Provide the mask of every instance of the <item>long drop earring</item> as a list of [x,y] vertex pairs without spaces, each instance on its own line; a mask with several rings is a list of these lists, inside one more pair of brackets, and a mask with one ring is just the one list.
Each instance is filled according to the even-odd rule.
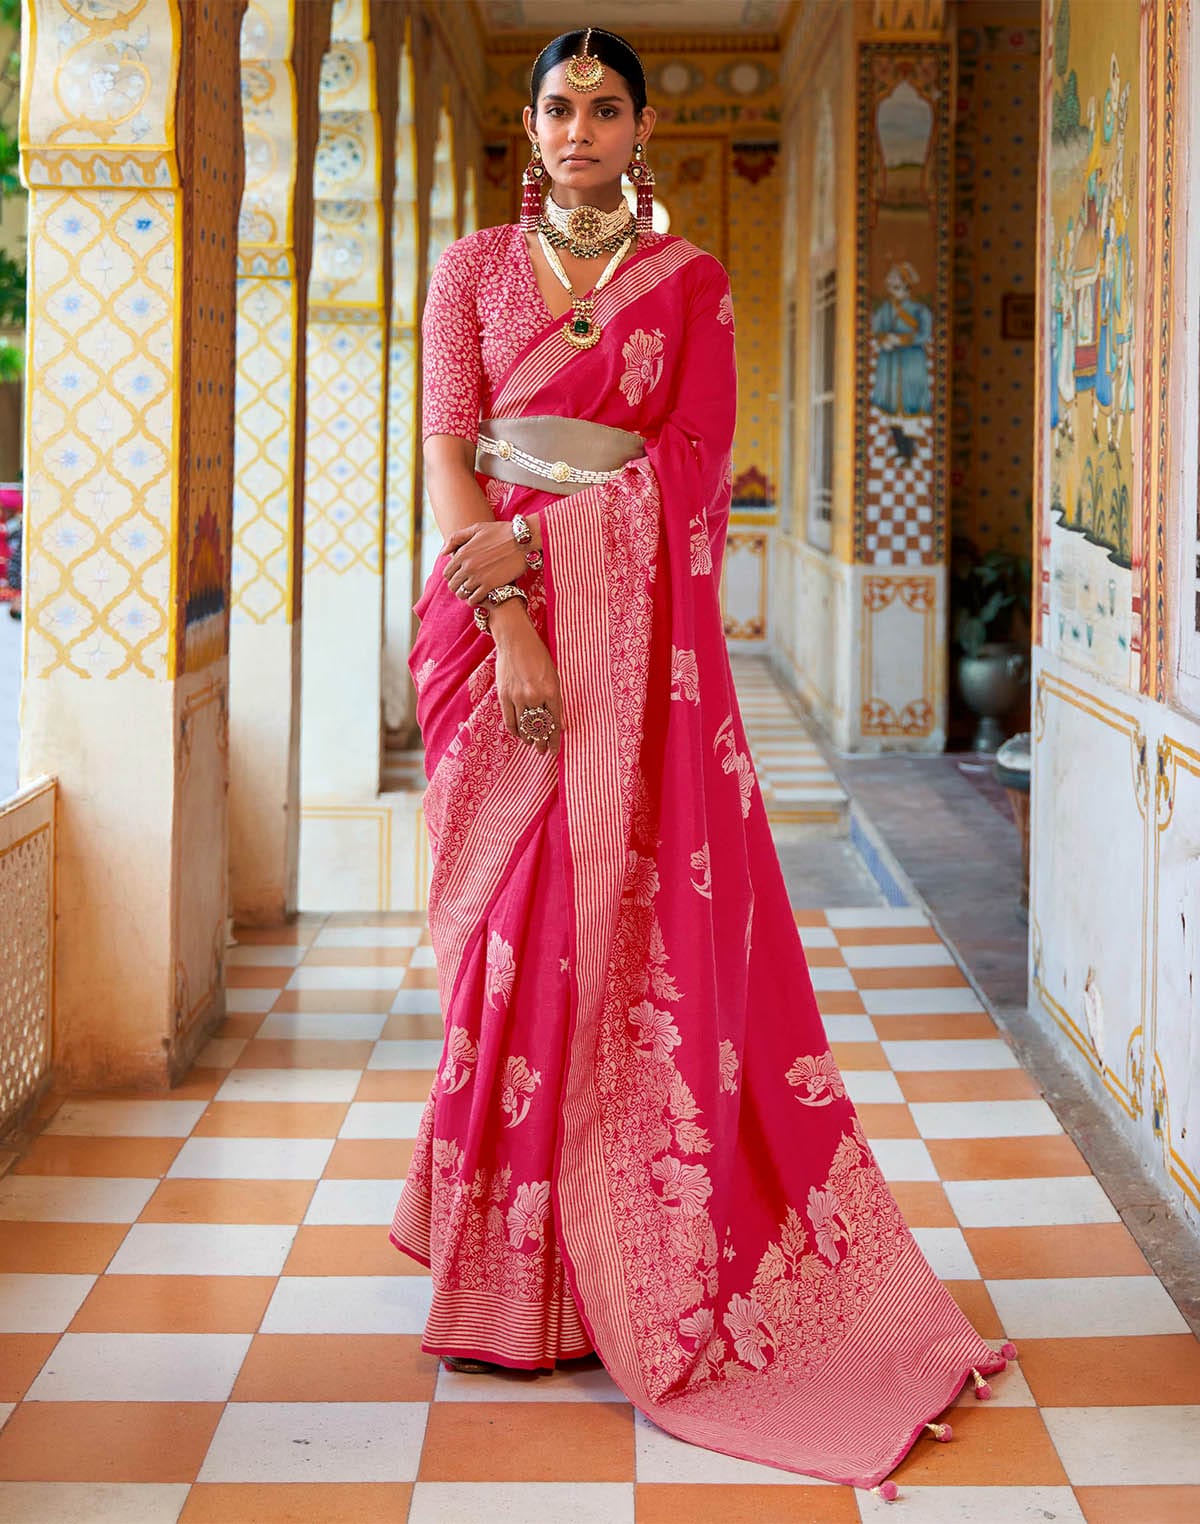
[[531,156],[522,177],[523,193],[519,225],[523,231],[535,231],[542,212],[546,173],[539,145],[535,140],[532,144]]
[[640,141],[635,145],[634,158],[627,167],[626,175],[636,189],[636,231],[639,236],[644,236],[652,232],[655,177],[646,159],[644,145]]

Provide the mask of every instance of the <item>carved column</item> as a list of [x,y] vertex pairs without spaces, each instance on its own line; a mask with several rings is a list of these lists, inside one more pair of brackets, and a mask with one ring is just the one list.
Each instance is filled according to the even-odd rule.
[[242,110],[247,170],[238,233],[236,431],[230,662],[230,886],[234,915],[243,922],[274,925],[295,908],[298,869],[300,690],[300,563],[304,493],[307,288],[312,244],[312,179],[317,120],[317,76],[329,34],[329,0],[250,0],[241,38]]
[[55,1063],[62,1078],[77,1085],[162,1084],[179,1074],[222,1011],[226,900],[227,610],[232,493],[236,223],[242,176],[237,48],[242,6],[181,0],[121,0],[101,8],[34,0],[27,7],[22,93],[22,168],[30,192],[26,479],[25,671],[21,757],[23,779],[50,772],[61,780],[57,902],[67,932],[57,942]]

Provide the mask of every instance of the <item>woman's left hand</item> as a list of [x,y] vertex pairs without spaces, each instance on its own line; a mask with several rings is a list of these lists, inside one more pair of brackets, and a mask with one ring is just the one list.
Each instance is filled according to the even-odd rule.
[[452,591],[474,607],[484,602],[488,594],[496,588],[515,581],[528,569],[523,548],[514,540],[511,524],[503,521],[473,523],[453,532],[447,539],[443,550],[451,556],[443,573]]

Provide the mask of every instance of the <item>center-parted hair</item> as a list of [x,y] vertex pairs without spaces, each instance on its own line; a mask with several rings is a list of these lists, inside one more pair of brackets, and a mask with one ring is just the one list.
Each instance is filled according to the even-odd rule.
[[[619,35],[593,27],[588,45],[589,54],[617,72],[625,82],[631,95],[635,112],[640,114],[647,104],[647,87],[641,60],[631,44]],[[559,35],[543,49],[534,62],[530,79],[530,103],[536,112],[541,87],[547,72],[580,52],[587,34],[584,28]]]

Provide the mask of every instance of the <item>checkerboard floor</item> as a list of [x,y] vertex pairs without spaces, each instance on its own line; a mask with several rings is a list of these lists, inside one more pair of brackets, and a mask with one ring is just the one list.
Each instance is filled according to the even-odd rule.
[[774,824],[841,821],[848,807],[848,797],[814,741],[784,695],[765,660],[735,657],[733,666],[740,707],[755,770],[769,818]]
[[441,1044],[433,949],[419,915],[310,916],[284,931],[243,933],[231,957],[228,1018],[170,1099],[116,1094],[47,1103],[38,1136],[0,1189],[0,1520],[10,1524],[251,1524],[414,1523],[728,1524],[876,1520],[891,1505],[911,1524],[1037,1520],[1177,1524],[1200,1516],[1200,1347],[1030,1078],[1017,1063],[944,945],[919,910],[797,910],[829,1035],[881,1164],[926,1252],[985,1338],[1016,1340],[1021,1359],[996,1379],[990,1405],[967,1398],[953,1415],[953,1444],[920,1443],[899,1470],[900,1505],[683,1446],[639,1419],[598,1365],[552,1376],[454,1377],[419,1350],[429,1280],[385,1239]]

